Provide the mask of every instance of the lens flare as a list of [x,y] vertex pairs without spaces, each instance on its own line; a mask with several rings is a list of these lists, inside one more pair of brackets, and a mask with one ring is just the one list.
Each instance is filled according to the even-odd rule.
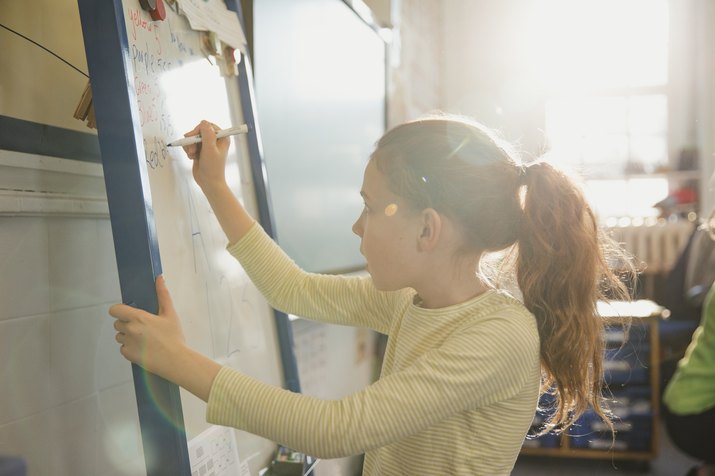
[[153,375],[140,367],[137,371],[141,372],[142,380],[150,400],[156,410],[171,426],[180,431],[184,431],[184,426],[183,415],[180,411],[177,415],[176,410],[181,401],[175,401],[173,397],[175,394],[177,399],[179,398],[178,393],[171,392],[166,389],[167,382],[164,380]]
[[384,210],[385,215],[389,217],[395,215],[396,211],[397,213],[398,208],[397,204],[393,203],[392,203],[388,205],[387,205]]

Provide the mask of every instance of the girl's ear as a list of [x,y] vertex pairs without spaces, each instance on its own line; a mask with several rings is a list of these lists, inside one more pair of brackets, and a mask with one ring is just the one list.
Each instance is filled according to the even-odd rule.
[[425,208],[420,214],[420,223],[421,227],[419,231],[418,242],[418,251],[430,251],[434,249],[438,243],[442,233],[443,219],[441,215],[437,211],[432,208]]

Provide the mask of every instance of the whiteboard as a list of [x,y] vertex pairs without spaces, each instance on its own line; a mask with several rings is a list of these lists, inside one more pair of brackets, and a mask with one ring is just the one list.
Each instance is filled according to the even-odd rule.
[[[217,66],[202,56],[197,33],[190,29],[186,20],[170,10],[164,22],[145,22],[146,14],[134,0],[125,0],[125,15],[134,76],[134,88],[139,113],[162,266],[189,344],[204,354],[280,385],[280,378],[275,341],[269,309],[238,263],[225,251],[226,239],[207,201],[191,176],[191,162],[180,148],[168,148],[165,144],[193,128],[200,119],[209,119],[225,128],[242,123],[231,118],[240,116],[240,108],[229,99],[227,88],[236,88],[235,78],[222,78]],[[243,135],[232,140],[227,163],[227,179],[236,196],[243,198],[243,186],[238,166],[239,158],[248,154]],[[205,430],[203,405],[192,402],[188,394],[181,394],[189,437],[197,430]]]
[[[113,7],[94,5],[94,0],[79,0],[98,127],[123,300],[152,311],[153,276],[164,273],[190,346],[214,359],[274,385],[282,386],[281,350],[273,320],[273,312],[237,262],[225,251],[226,239],[208,203],[191,176],[191,162],[180,148],[168,148],[165,144],[189,131],[203,118],[229,128],[245,122],[237,78],[221,76],[217,63],[202,53],[199,33],[192,30],[186,18],[168,6],[165,21],[153,21],[136,0],[114,0]],[[147,393],[170,427],[185,428],[187,441],[206,433],[205,403],[181,389],[180,396],[182,413],[172,415],[170,396],[153,398],[151,384]],[[235,194],[256,217],[247,136],[234,137],[228,155],[227,178]],[[247,433],[234,431],[240,460],[254,473],[268,461],[276,445]],[[166,455],[187,450],[168,447],[157,435],[158,462],[147,456],[148,474],[162,474],[161,465],[171,464]],[[154,427],[164,424],[158,418],[142,424],[145,452]],[[115,44],[106,29],[114,29],[120,40]],[[145,233],[146,239],[137,243],[136,235]],[[135,373],[135,387],[143,384]],[[132,249],[148,247],[148,253]],[[254,135],[257,126],[249,124]]]

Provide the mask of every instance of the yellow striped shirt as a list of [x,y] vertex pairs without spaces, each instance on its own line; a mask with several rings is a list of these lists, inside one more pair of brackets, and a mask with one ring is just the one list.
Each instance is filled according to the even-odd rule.
[[536,410],[540,377],[539,339],[534,316],[519,302],[502,291],[490,291],[464,303],[441,309],[425,309],[414,304],[415,291],[380,292],[369,278],[311,274],[300,270],[256,224],[243,239],[229,248],[273,307],[285,312],[325,322],[371,328],[389,336],[380,379],[359,392],[339,400],[327,401],[295,393],[269,385],[224,366],[212,385],[207,410],[208,422],[234,427],[268,438],[288,447],[323,459],[365,453],[364,475],[509,475]]

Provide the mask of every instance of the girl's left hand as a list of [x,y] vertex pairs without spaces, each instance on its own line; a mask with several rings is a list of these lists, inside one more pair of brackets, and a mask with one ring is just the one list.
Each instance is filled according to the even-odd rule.
[[178,354],[186,347],[181,325],[163,276],[159,276],[156,280],[156,291],[159,304],[159,310],[157,315],[123,304],[116,304],[110,307],[109,314],[116,319],[114,327],[117,331],[115,339],[121,344],[120,352],[124,357],[132,362],[140,365],[151,373],[167,378]]

